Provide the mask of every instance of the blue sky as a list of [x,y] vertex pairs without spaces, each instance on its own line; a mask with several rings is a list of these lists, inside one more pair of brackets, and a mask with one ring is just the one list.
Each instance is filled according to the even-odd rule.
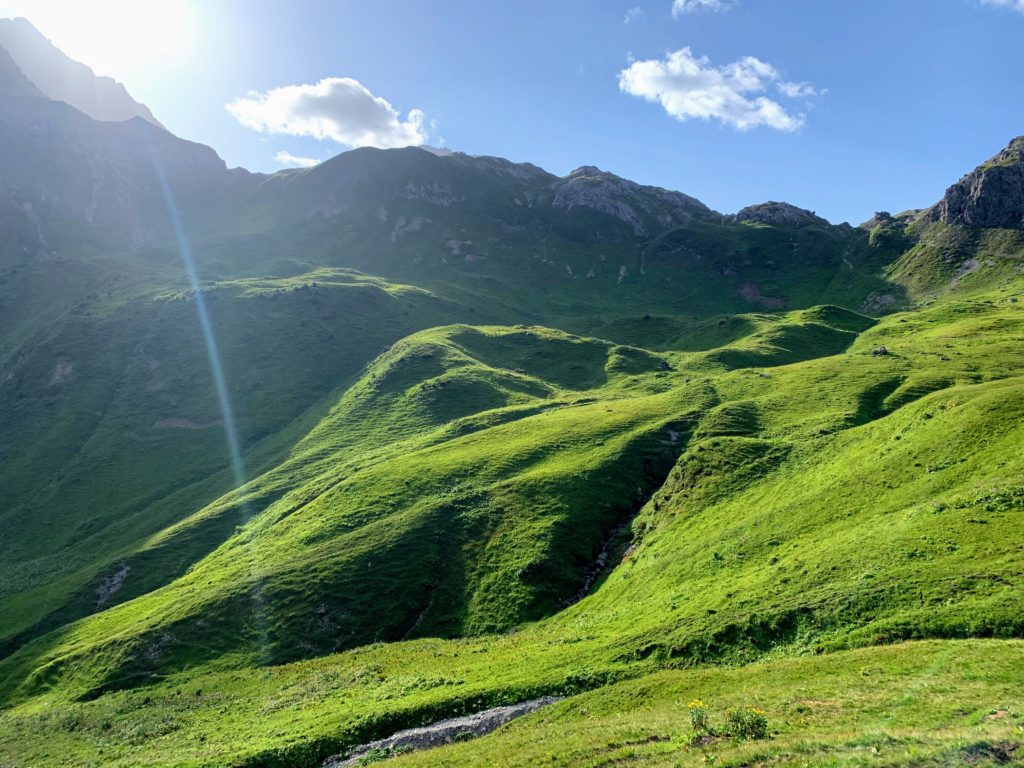
[[[1024,132],[1024,0],[674,0],[651,0],[445,1],[304,2],[167,0],[149,7],[185,7],[174,15],[174,44],[168,49],[171,21],[154,24],[152,12],[106,28],[104,43],[39,14],[36,25],[73,56],[121,80],[174,133],[213,146],[231,164],[263,171],[279,169],[278,153],[321,160],[347,148],[342,142],[379,144],[425,141],[476,154],[492,154],[534,163],[560,174],[587,163],[635,180],[684,191],[727,213],[763,199],[780,199],[815,210],[833,221],[861,222],[877,210],[929,206],[959,176]],[[133,35],[134,49],[118,59],[118,40]],[[34,3],[16,9],[33,19]],[[138,49],[163,52],[144,61]]]

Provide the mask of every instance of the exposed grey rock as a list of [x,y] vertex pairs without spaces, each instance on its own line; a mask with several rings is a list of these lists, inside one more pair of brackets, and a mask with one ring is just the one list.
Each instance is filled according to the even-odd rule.
[[868,220],[859,225],[860,229],[871,230],[880,227],[890,227],[896,225],[896,219],[887,211],[878,211]]
[[755,222],[778,226],[796,227],[811,224],[827,224],[828,222],[811,211],[799,208],[788,203],[773,201],[769,201],[764,203],[752,205],[742,209],[732,218],[739,222]]
[[130,571],[130,566],[127,564],[122,564],[119,570],[101,582],[96,591],[97,595],[96,608],[98,610],[102,608],[121,588]]
[[513,719],[555,702],[560,698],[548,696],[514,705],[494,708],[471,715],[444,720],[427,726],[400,731],[389,737],[358,746],[341,755],[330,758],[323,763],[323,768],[341,768],[358,765],[370,752],[382,756],[437,747],[470,737],[478,737],[491,732]]
[[456,194],[447,183],[435,181],[429,183],[415,184],[409,181],[404,188],[404,197],[409,200],[424,200],[432,204],[445,207],[449,207],[464,200],[464,196]]
[[683,193],[638,184],[592,166],[582,166],[554,183],[554,206],[569,209],[582,207],[608,214],[629,224],[637,235],[644,235],[681,225],[697,217],[705,217],[714,214],[702,202]]
[[865,314],[871,314],[883,311],[891,310],[897,303],[897,299],[894,295],[887,293],[872,293],[864,301],[859,311]]
[[476,169],[486,171],[500,177],[509,177],[522,182],[548,182],[556,177],[539,167],[531,163],[516,163],[501,157],[482,155],[469,155],[457,152],[447,156],[451,161],[468,165]]
[[1024,228],[1024,135],[1012,140],[1008,147],[950,187],[941,201],[927,211],[926,218],[930,221],[939,221],[956,226],[983,227]]

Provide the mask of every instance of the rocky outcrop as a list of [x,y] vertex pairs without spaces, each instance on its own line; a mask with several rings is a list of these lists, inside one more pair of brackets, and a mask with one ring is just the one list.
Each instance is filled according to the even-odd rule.
[[715,214],[697,199],[678,192],[638,184],[592,166],[582,166],[554,183],[553,206],[570,210],[577,208],[588,208],[614,217],[630,225],[637,236],[647,235],[683,224],[695,218],[702,218]]
[[869,231],[880,227],[887,228],[896,225],[896,219],[887,211],[877,211],[870,219],[858,225],[859,228]]
[[344,768],[366,764],[413,751],[437,747],[490,733],[511,720],[558,701],[559,697],[547,696],[514,705],[498,707],[471,715],[440,721],[431,725],[401,731],[389,737],[353,748],[343,755],[330,758],[323,763],[323,768]]
[[978,227],[1024,228],[1024,135],[1011,141],[1007,148],[950,187],[941,201],[926,212],[927,221],[938,221],[955,226]]
[[799,208],[788,203],[772,201],[749,206],[742,209],[733,217],[736,222],[753,222],[779,226],[796,227],[811,224],[827,224],[828,222],[811,211]]
[[552,174],[531,163],[516,163],[500,157],[482,155],[474,156],[461,153],[453,153],[450,157],[454,160],[479,170],[491,173],[496,176],[509,178],[526,183],[546,183],[555,178]]

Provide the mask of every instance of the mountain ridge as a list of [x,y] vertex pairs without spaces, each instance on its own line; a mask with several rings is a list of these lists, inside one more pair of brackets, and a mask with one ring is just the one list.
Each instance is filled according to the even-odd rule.
[[112,78],[96,76],[90,68],[68,57],[39,32],[28,20],[20,18],[0,19],[0,45],[6,48],[25,74],[47,97],[57,101],[64,101],[98,121],[122,121],[137,116],[158,127],[163,128],[146,106],[132,99],[123,85]]
[[948,189],[942,199],[925,213],[927,220],[962,226],[1024,228],[1024,135],[1011,140],[1007,147],[972,171]]

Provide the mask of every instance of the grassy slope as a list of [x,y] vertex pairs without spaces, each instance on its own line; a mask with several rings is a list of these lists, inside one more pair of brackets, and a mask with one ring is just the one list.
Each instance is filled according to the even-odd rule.
[[[554,332],[456,327],[408,338],[376,363],[286,464],[251,483],[247,490],[253,506],[267,496],[278,500],[171,586],[103,613],[61,636],[46,665],[69,652],[92,655],[103,646],[122,661],[107,661],[136,675],[196,662],[235,648],[277,661],[381,639],[397,639],[410,634],[456,634],[504,628],[551,611],[575,592],[606,531],[633,508],[643,485],[661,482],[677,452],[662,426],[706,400],[702,387],[658,393],[657,377],[638,391],[632,376],[616,372],[618,365],[633,371],[656,369],[655,358],[625,357],[608,343],[577,339]],[[620,386],[630,394],[627,407],[616,407],[572,394],[601,381],[612,398]],[[469,351],[486,358],[500,352],[522,372],[495,369],[468,356]],[[38,649],[54,640],[45,638],[9,659],[39,665]],[[195,648],[194,635],[204,627],[210,648]],[[528,375],[539,366],[547,369],[550,383]],[[221,502],[202,518],[239,506]],[[479,423],[467,418],[479,409],[490,413]],[[208,616],[220,615],[212,632]]]
[[[363,464],[334,487],[316,471],[293,486],[306,494],[288,516],[263,514],[176,586],[113,609],[36,643],[2,663],[7,695],[23,702],[7,712],[3,751],[19,764],[46,763],[57,749],[82,762],[189,764],[229,760],[304,765],[359,740],[411,723],[546,692],[573,692],[663,666],[728,661],[921,637],[1017,636],[1021,633],[1019,517],[1022,511],[1024,314],[1012,287],[888,318],[872,328],[852,314],[828,309],[777,319],[747,318],[755,333],[726,345],[740,358],[697,352],[663,355],[675,370],[664,371],[642,352],[554,335],[555,342],[582,345],[603,364],[576,366],[566,354],[540,355],[533,343],[550,332],[494,329],[432,331],[391,350],[296,452],[286,474],[341,458]],[[472,508],[512,498],[504,513],[526,527],[492,549],[482,573],[510,574],[489,604],[483,579],[463,578],[447,595],[461,624],[424,624],[424,634],[488,630],[499,605],[497,627],[531,616],[522,592],[538,553],[537,519],[523,514],[575,476],[601,498],[608,492],[587,482],[624,456],[632,435],[665,429],[690,414],[700,418],[674,471],[631,526],[636,545],[584,601],[513,633],[452,641],[422,640],[380,645],[272,670],[181,671],[183,663],[216,660],[230,667],[276,652],[320,595],[287,592],[290,556],[277,553],[310,553],[294,570],[326,568],[317,580],[329,586],[360,548],[337,549],[331,542],[356,542],[375,522],[358,511],[390,509],[387,531],[368,540],[398,553],[406,529],[422,547],[424,526],[438,508],[464,498],[420,467],[448,467],[444,478],[474,479]],[[152,644],[168,615],[203,605],[224,609],[215,583],[256,567],[285,589],[248,615],[270,619],[239,631],[233,610],[198,612],[212,645],[189,658],[189,643]],[[144,690],[111,693],[86,704],[68,700],[149,669],[174,675]],[[340,581],[367,594],[377,613],[390,580]],[[587,521],[586,497],[573,492],[555,518]],[[420,437],[377,449],[381,423]],[[548,539],[552,562],[563,563],[578,541]],[[425,384],[449,381],[460,397],[435,399]],[[520,371],[493,368],[490,356],[498,351]],[[558,405],[531,415],[532,402]],[[880,343],[892,354],[871,356]],[[451,517],[438,529],[452,535]]]
[[886,273],[893,281],[905,286],[907,294],[915,300],[919,301],[952,294],[968,294],[990,289],[1014,280],[1024,269],[1024,234],[1019,230],[997,229],[965,229],[952,227],[939,222],[931,223],[915,222],[908,227],[907,232],[912,239],[906,244],[910,246],[896,261],[886,267]]
[[[387,764],[396,766],[602,766],[626,764],[640,766],[692,766],[712,764],[738,766],[941,766],[956,765],[999,766],[1021,759],[1024,700],[1018,681],[1024,662],[1024,646],[1018,641],[931,641],[753,664],[740,668],[663,672],[577,696],[514,723],[492,737],[399,759]],[[729,707],[761,708],[769,722],[770,741],[737,741],[725,737],[702,746],[692,746],[688,703],[702,700],[714,727],[722,728]]]
[[[656,346],[652,322],[639,319],[652,310],[674,331],[661,349],[717,347],[720,334],[696,332],[695,314],[762,307],[758,294],[744,295],[741,288],[796,280],[802,287],[794,305],[833,296],[855,302],[882,282],[863,233],[817,226],[791,232],[737,225],[695,225],[691,236],[714,252],[712,260],[652,248],[647,273],[640,267],[640,242],[617,222],[583,210],[577,231],[561,231],[565,217],[520,210],[503,186],[493,181],[482,204],[502,213],[495,220],[457,206],[442,211],[419,199],[404,201],[382,221],[376,206],[358,198],[343,221],[329,218],[296,232],[277,231],[248,237],[211,235],[196,244],[196,257],[218,335],[251,474],[272,467],[382,348],[417,329],[453,322],[540,322],[626,343]],[[166,584],[220,544],[247,515],[202,515],[203,529],[180,523],[231,487],[224,440],[192,300],[173,287],[180,279],[177,254],[156,248],[123,254],[80,253],[78,258],[37,259],[0,275],[0,332],[0,426],[6,438],[0,448],[0,520],[11,533],[0,544],[0,653],[8,653],[29,639],[103,607]],[[319,263],[361,263],[393,278],[389,281],[312,266]],[[99,589],[128,565],[130,578],[110,600],[99,605]],[[434,290],[431,294],[394,281],[404,275]],[[678,289],[681,278],[704,287],[699,296]],[[236,279],[238,274],[294,274],[294,277]],[[595,246],[593,232],[607,230],[610,239]],[[619,268],[625,266],[629,276],[620,283]],[[419,219],[425,228],[402,228]],[[835,254],[851,252],[845,263]]]
[[[192,300],[187,293],[149,290],[140,296],[96,298],[84,312],[56,323],[50,333],[19,353],[18,371],[0,386],[5,440],[0,450],[0,482],[5,490],[0,519],[8,533],[0,543],[0,639],[12,642],[96,610],[98,586],[160,538],[163,552],[136,569],[115,602],[165,584],[221,543],[245,515],[217,524],[208,515],[205,528],[188,535],[171,527],[233,486],[227,465],[224,433]],[[220,346],[243,445],[252,471],[274,465],[327,408],[326,396],[354,380],[362,368],[388,344],[426,325],[450,322],[460,316],[460,307],[422,290],[332,270],[292,278],[245,280],[205,287],[212,320],[222,336]]]
[[[403,193],[409,172],[425,184],[439,168],[436,158],[408,153],[356,153],[339,163],[356,165],[359,189],[346,204],[346,216],[306,217],[324,198],[320,186],[294,197],[301,173],[267,179],[267,212],[283,210],[274,186],[283,183],[302,226],[292,227],[261,213],[246,237],[236,221],[200,238],[194,250],[220,342],[251,475],[273,467],[380,349],[415,330],[451,322],[536,322],[655,349],[705,349],[723,344],[721,329],[702,328],[707,313],[774,307],[778,286],[793,286],[783,300],[793,307],[830,299],[856,305],[869,290],[897,290],[879,276],[878,265],[893,256],[856,229],[813,226],[794,230],[696,222],[646,247],[623,222],[582,208],[568,218],[561,210],[519,205],[523,182],[452,166],[445,182],[460,188],[484,183],[472,206],[440,206]],[[0,488],[0,520],[11,533],[0,544],[0,655],[78,617],[166,584],[226,540],[235,526],[252,514],[198,515],[202,527],[183,522],[233,485],[193,303],[173,286],[181,281],[178,256],[160,247],[112,254],[68,236],[58,250],[77,256],[29,259],[0,274],[0,392]],[[130,573],[122,589],[101,605],[98,592],[127,565]],[[318,264],[360,264],[389,280],[318,268]],[[320,180],[347,190],[352,169],[337,168]],[[404,278],[434,293],[399,282]],[[242,278],[264,274],[294,277]]]

